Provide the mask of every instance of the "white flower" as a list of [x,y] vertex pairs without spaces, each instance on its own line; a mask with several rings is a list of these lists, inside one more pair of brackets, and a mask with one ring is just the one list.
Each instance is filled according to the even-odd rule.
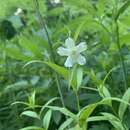
[[61,2],[60,0],[53,0],[51,1],[53,4],[57,4]]
[[21,8],[17,8],[16,12],[13,14],[17,16],[18,15],[22,13],[23,11]]
[[64,65],[67,67],[71,67],[76,63],[81,64],[79,65],[83,65],[87,62],[86,61],[85,57],[80,54],[82,52],[86,50],[87,48],[87,46],[85,42],[78,43],[80,44],[78,45],[76,47],[73,39],[69,37],[69,39],[68,37],[65,41],[65,47],[59,47],[57,51],[57,53],[61,56],[67,56],[67,58]]

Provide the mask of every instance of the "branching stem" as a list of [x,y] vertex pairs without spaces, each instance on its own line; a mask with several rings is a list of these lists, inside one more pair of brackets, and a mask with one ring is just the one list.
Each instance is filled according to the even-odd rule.
[[[41,28],[45,30],[45,33],[47,37],[48,42],[50,49],[51,56],[51,60],[55,63],[55,55],[54,55],[52,42],[48,32],[47,26],[44,20],[43,19],[39,9],[39,4],[38,0],[33,0],[35,7],[35,8],[37,12],[38,18],[39,16],[39,20],[41,27]],[[63,99],[63,95],[61,90],[60,81],[59,77],[57,73],[55,73],[55,75],[58,91],[61,98],[62,106],[65,107],[64,100]]]

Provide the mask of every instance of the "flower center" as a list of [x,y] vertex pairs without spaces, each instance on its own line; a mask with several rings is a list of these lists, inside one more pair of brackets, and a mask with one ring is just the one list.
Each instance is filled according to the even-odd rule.
[[73,48],[71,52],[71,55],[74,56],[78,53],[77,52],[76,48]]

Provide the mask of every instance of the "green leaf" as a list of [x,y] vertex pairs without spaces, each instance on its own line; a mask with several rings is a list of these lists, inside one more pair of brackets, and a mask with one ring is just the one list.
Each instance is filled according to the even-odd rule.
[[130,105],[129,103],[121,99],[112,97],[108,97],[106,98],[105,98],[99,102],[95,103],[96,104],[91,104],[85,107],[78,113],[79,121],[80,125],[86,124],[85,123],[86,121],[93,112],[97,106],[102,105],[106,105],[110,106],[109,100],[110,101],[116,101],[124,103],[122,104]]
[[58,130],[65,130],[65,128],[66,128],[72,123],[73,119],[71,118],[68,119],[60,125],[60,126]]
[[115,19],[116,21],[123,12],[124,14],[124,12],[130,5],[130,1],[129,0],[125,2],[120,8],[117,13],[115,17]]
[[118,130],[125,130],[124,126],[123,125],[119,119],[117,117],[110,113],[104,113],[106,112],[102,113],[103,116],[104,114],[104,117],[108,118],[108,121]]
[[29,106],[29,104],[25,102],[17,101],[11,104],[12,105],[21,104],[27,106]]
[[45,130],[45,129],[35,126],[30,126],[26,127],[19,130]]
[[[102,98],[107,98],[111,97],[111,95],[109,91],[105,86],[106,85],[101,85],[99,89],[99,93]],[[108,101],[109,105],[113,106],[112,105],[112,101],[110,101],[112,100]]]
[[[27,62],[24,66],[24,68],[29,65],[33,63],[42,63],[47,65],[51,68],[56,72],[59,74],[65,79],[69,82],[70,78],[69,80],[69,70],[67,70],[67,69],[56,64],[51,62],[46,62],[38,60],[34,60]],[[72,78],[71,82],[70,82],[73,88],[75,88],[77,85],[76,76],[74,76],[76,75],[72,76]]]
[[104,121],[108,120],[108,118],[103,116],[91,116],[93,117],[89,117],[87,120],[87,122],[91,122],[100,121]]
[[[118,113],[121,120],[123,120],[123,117],[128,106],[129,105],[122,103],[124,102],[121,102],[119,108]],[[125,102],[129,102],[130,100],[130,88],[128,88],[122,98],[122,100],[127,101]]]
[[79,26],[75,32],[74,39],[76,42],[77,40],[79,35],[83,28],[86,23],[86,21],[83,21]]
[[53,102],[54,101],[59,99],[61,98],[56,97],[51,99],[44,105],[43,105],[40,111],[40,117],[43,111],[46,107],[47,106]]
[[63,11],[64,13],[64,8],[62,7],[56,7],[58,8],[54,8],[48,11],[48,16],[54,16],[52,17],[62,15]]
[[[106,43],[110,42],[110,37],[109,37],[110,35],[109,30],[101,23],[93,19],[92,16],[82,16],[75,18],[76,19],[70,21],[64,28],[63,25],[62,25],[56,29],[56,31],[53,35],[52,37],[55,39],[56,39],[60,36],[62,35],[66,35],[68,31],[66,28],[66,26],[70,29],[68,30],[73,30],[75,31],[76,29],[76,32],[73,37],[76,39],[77,39],[80,32],[80,34],[86,31],[86,30],[90,31],[91,29],[93,33],[93,31],[97,31],[99,32],[98,34],[101,39],[102,43]],[[78,30],[77,28],[78,26]]]
[[23,54],[19,48],[15,45],[10,45],[12,44],[6,46],[6,52],[8,56],[14,59],[19,60],[27,61],[32,60],[32,56],[27,55]]
[[[53,63],[49,62],[43,62],[50,67],[63,77],[64,77],[64,80],[65,78],[68,82],[69,78],[69,70],[68,70],[65,68]],[[74,87],[75,87],[77,83],[76,84],[76,79],[74,75],[73,78],[71,81],[71,85]]]
[[23,115],[37,119],[40,119],[39,115],[35,112],[33,111],[25,111],[21,113],[21,117]]
[[29,83],[25,80],[21,80],[21,81],[16,82],[13,84],[6,86],[4,90],[4,93],[8,93],[18,91],[25,89],[29,87]]
[[81,85],[83,77],[83,70],[80,66],[80,68],[77,68],[77,91]]
[[95,10],[95,9],[90,1],[82,0],[78,1],[72,0],[65,0],[64,3],[65,5],[69,6],[74,10],[79,10],[80,13],[80,11],[85,13],[90,12],[88,13],[94,14]]
[[130,34],[128,33],[129,34],[121,35],[120,40],[121,46],[125,44],[126,45],[130,45]]
[[67,116],[70,117],[75,120],[77,119],[77,116],[68,110],[68,109],[55,106],[48,106],[46,107],[55,111],[58,111]]
[[79,122],[81,126],[85,123],[86,123],[86,121],[95,109],[96,108],[98,104],[96,102],[95,104],[91,104],[85,107],[80,111],[78,115],[79,115]]
[[43,119],[43,127],[47,130],[48,130],[51,118],[52,114],[52,110],[48,110],[45,115]]
[[28,97],[29,102],[30,106],[30,107],[34,107],[35,105],[35,96],[36,94],[34,90],[31,94],[32,95]]
[[129,106],[130,106],[130,103],[126,102],[126,101],[119,98],[113,97],[109,97],[105,98],[97,104],[102,104],[110,106],[109,101],[115,101],[120,102]]
[[89,117],[87,121],[88,122],[102,121],[108,121],[118,130],[125,130],[122,123],[121,122],[117,117],[110,113],[104,113],[106,112],[102,113],[100,113],[104,116],[99,116]]
[[66,79],[68,79],[68,70],[65,68],[53,63],[49,62],[45,62],[45,64],[52,68],[54,70],[61,75]]
[[75,126],[69,129],[70,130],[87,130],[81,127],[77,124]]
[[21,36],[19,39],[19,43],[21,47],[22,47],[28,51],[30,51],[34,56],[38,57],[42,57],[42,55],[40,51],[39,50],[38,46],[36,42],[34,42],[35,40],[32,41],[29,37]]
[[32,60],[28,62],[22,67],[24,68],[31,64],[36,63],[42,63],[43,65],[44,62],[40,60]]

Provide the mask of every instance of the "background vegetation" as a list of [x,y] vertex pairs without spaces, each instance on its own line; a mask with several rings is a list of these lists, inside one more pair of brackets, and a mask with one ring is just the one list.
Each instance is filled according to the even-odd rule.
[[[0,130],[72,130],[130,130],[130,111],[129,107],[130,91],[129,87],[130,81],[130,6],[130,0],[62,0],[58,3],[54,0],[0,0]],[[85,40],[88,49],[83,53],[87,61],[85,65],[70,69],[64,67],[64,57],[60,57],[57,53],[57,48],[64,44],[65,39],[70,35],[78,43]],[[14,14],[19,7],[24,11],[18,15]],[[79,102],[80,110],[77,106],[77,102]]]

